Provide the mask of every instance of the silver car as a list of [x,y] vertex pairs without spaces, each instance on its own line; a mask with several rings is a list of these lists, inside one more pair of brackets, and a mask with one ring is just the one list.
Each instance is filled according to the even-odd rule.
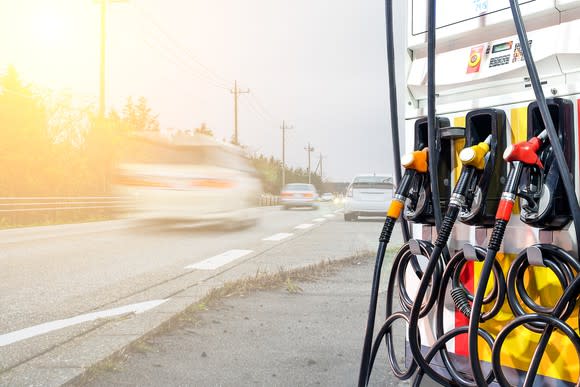
[[357,220],[359,216],[385,216],[391,201],[393,193],[393,181],[390,175],[365,174],[356,176],[348,187],[344,204],[344,221],[350,221]]
[[319,197],[315,187],[311,184],[299,183],[293,183],[291,184],[287,184],[282,190],[280,196],[280,201],[282,205],[282,209],[286,210],[293,207],[309,207],[316,210],[319,206]]

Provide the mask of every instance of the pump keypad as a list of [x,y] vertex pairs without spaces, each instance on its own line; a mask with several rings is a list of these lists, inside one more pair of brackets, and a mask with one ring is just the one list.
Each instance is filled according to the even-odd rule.
[[508,53],[507,55],[497,56],[499,57],[494,57],[490,59],[489,67],[495,67],[508,64],[509,62],[510,56]]

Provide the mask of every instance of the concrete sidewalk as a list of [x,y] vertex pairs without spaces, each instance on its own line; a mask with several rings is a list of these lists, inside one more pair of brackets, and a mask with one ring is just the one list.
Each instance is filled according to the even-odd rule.
[[[76,385],[101,386],[119,385],[126,386],[250,386],[355,386],[357,382],[369,297],[374,258],[368,258],[346,267],[331,276],[312,282],[298,284],[303,290],[295,295],[286,290],[266,291],[226,299],[218,306],[198,314],[199,318],[183,326],[152,338],[126,352],[124,362],[104,364],[97,368],[93,380],[76,380]],[[392,376],[383,350],[373,370],[371,386],[404,386],[410,383],[400,381]],[[395,344],[404,356],[404,329],[401,325]],[[390,258],[384,266],[390,268]],[[380,303],[384,309],[384,297]],[[384,316],[382,309],[378,316]]]

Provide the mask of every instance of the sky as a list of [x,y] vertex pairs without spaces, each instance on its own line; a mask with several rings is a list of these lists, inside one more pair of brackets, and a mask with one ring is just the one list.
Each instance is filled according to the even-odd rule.
[[[192,129],[204,122],[220,138],[231,138],[233,131],[233,96],[230,91],[236,79],[240,88],[251,91],[239,97],[239,139],[250,151],[281,159],[282,135],[280,127],[283,120],[294,128],[287,131],[286,156],[288,166],[305,168],[307,164],[306,146],[310,142],[314,149],[312,170],[322,153],[325,180],[348,181],[357,173],[392,172],[392,163],[387,104],[387,75],[383,0],[243,0],[116,0],[108,5],[107,18],[106,108],[121,110],[127,98],[145,96],[164,129]],[[93,0],[0,0],[0,73],[13,64],[24,80],[45,89],[70,93],[79,101],[96,104],[98,98],[100,5]]]

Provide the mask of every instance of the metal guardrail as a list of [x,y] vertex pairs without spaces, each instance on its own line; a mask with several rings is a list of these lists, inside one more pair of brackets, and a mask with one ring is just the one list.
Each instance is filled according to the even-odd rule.
[[275,195],[267,194],[262,194],[260,197],[259,206],[274,206],[279,205],[279,196]]
[[67,197],[0,197],[0,213],[15,213],[22,212],[45,211],[77,210],[94,209],[105,209],[126,208],[136,204],[134,200],[124,197],[100,196],[89,196]]
[[[117,209],[130,208],[136,204],[135,200],[127,197],[109,196],[66,196],[56,197],[0,197],[0,213],[18,213],[50,211],[69,211],[73,210],[108,209]],[[279,196],[268,194],[262,194],[259,198],[259,206],[274,206],[279,204]]]

